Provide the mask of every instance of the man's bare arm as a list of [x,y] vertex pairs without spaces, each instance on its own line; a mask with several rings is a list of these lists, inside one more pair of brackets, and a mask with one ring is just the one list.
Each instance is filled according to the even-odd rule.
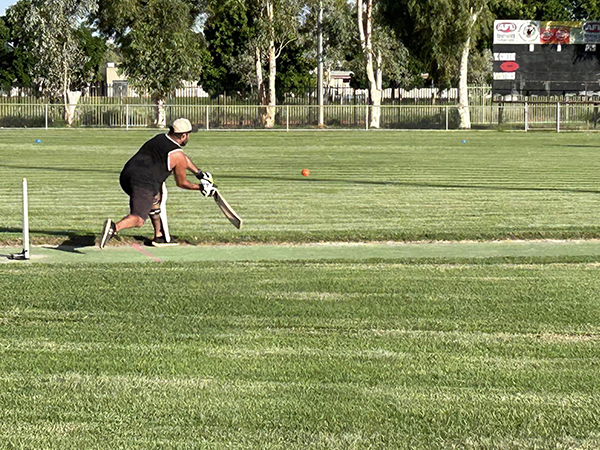
[[183,189],[194,190],[200,190],[200,186],[198,184],[189,182],[186,177],[186,170],[194,171],[196,169],[195,173],[198,171],[189,158],[182,152],[178,151],[169,155],[171,165],[177,186]]
[[199,172],[199,169],[198,169],[187,155],[185,155],[185,156],[187,160],[187,170],[195,174]]

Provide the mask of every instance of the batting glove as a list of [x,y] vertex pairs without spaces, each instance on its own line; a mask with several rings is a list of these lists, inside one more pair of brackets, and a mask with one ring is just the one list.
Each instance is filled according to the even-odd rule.
[[198,171],[199,172],[194,175],[200,180],[205,180],[211,183],[214,183],[213,178],[210,172],[206,172]]
[[205,179],[201,179],[199,185],[201,194],[206,197],[213,197],[216,191],[216,186],[211,182]]

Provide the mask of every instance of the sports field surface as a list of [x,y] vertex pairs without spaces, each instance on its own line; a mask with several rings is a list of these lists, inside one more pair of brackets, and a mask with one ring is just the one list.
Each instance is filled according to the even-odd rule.
[[[501,239],[512,238],[541,239],[600,238],[597,209],[600,192],[600,161],[597,134],[454,133],[350,132],[219,132],[194,134],[185,150],[201,169],[211,171],[221,191],[246,222],[241,233],[228,224],[213,202],[193,192],[178,190],[169,179],[169,210],[173,235],[190,243],[231,242],[283,242]],[[1,230],[6,239],[20,236],[20,204],[18,194],[23,176],[29,180],[31,228],[33,242],[46,242],[55,235],[58,243],[71,236],[84,240],[97,234],[105,217],[119,218],[126,214],[128,198],[119,188],[118,177],[123,164],[155,131],[65,130],[0,130],[0,205],[4,222]],[[124,233],[122,237],[148,235],[149,228]],[[300,175],[304,167],[311,171],[309,178]]]
[[[598,221],[600,163],[594,134],[359,132],[219,132],[194,134],[186,151],[200,168],[211,171],[222,193],[244,219],[243,230],[233,228],[210,199],[177,189],[170,179],[168,208],[171,231],[184,245],[160,250],[146,245],[152,227],[125,232],[102,251],[95,246],[104,217],[120,218],[127,212],[127,199],[117,184],[122,164],[155,132],[96,130],[0,130],[0,421],[0,449],[389,449],[600,449],[600,228]],[[9,261],[6,256],[21,249],[21,179],[28,177],[32,245],[30,262]]]

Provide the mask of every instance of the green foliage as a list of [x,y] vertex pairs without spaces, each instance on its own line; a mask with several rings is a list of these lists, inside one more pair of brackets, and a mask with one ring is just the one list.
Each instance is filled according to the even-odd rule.
[[31,44],[29,37],[23,26],[30,7],[31,6],[28,0],[21,0],[9,8],[5,17],[0,19],[0,42],[2,46],[0,62],[0,84],[7,90],[11,87],[30,87],[32,84],[32,76],[36,62],[30,50]]
[[131,85],[140,92],[149,92],[155,100],[163,100],[185,80],[190,81],[199,80],[201,61],[206,60],[206,55],[203,51],[203,38],[195,30],[200,9],[200,2],[195,0],[99,0],[99,7],[97,13],[91,16],[90,20],[105,37],[110,37],[115,40],[120,58],[120,68],[126,74]]
[[217,95],[226,92],[238,91],[243,93],[249,90],[252,77],[252,61],[249,55],[250,47],[249,43],[252,37],[253,32],[252,28],[254,20],[251,10],[245,2],[230,1],[226,2],[216,2],[210,9],[203,31],[207,45],[202,60],[202,72],[200,76],[200,81],[204,89],[213,95]]
[[203,38],[192,30],[194,19],[189,4],[181,0],[150,0],[144,7],[137,10],[137,15],[128,32],[117,37],[123,59],[120,67],[127,76],[130,84],[140,92],[150,92],[154,98],[163,99],[181,84],[181,81],[198,79],[200,71],[200,58]]
[[573,15],[576,19],[589,20],[596,20],[600,18],[600,2],[597,0],[579,0],[574,3],[573,10]]
[[79,42],[79,44],[87,58],[85,63],[81,70],[80,78],[88,80],[91,82],[97,82],[101,80],[106,61],[106,56],[108,51],[108,47],[104,39],[95,35],[92,29],[86,26],[82,26],[75,31],[76,38]]
[[557,20],[561,21],[573,19],[573,6],[577,3],[569,0],[521,0],[517,2],[507,3],[501,6],[500,13],[502,18],[510,18],[532,20]]
[[9,90],[15,78],[13,66],[13,52],[10,40],[10,30],[6,25],[4,20],[0,17],[0,89]]
[[[363,89],[368,87],[357,23],[357,13],[355,3],[340,0],[332,0],[323,2],[324,65],[327,71],[336,70],[344,70],[352,72],[351,86],[358,89]],[[375,20],[374,43],[376,51],[381,51],[383,58],[383,87],[411,87],[420,82],[420,78],[415,78],[420,74],[411,67],[413,61],[405,46],[389,30],[380,20]],[[306,16],[306,23],[303,29],[303,39],[307,40],[306,48],[316,48],[316,39],[318,4],[312,2],[309,12]],[[310,54],[314,58],[314,49]]]
[[65,96],[67,90],[79,90],[93,80],[98,68],[93,66],[86,66],[97,51],[90,47],[86,47],[83,37],[86,32],[91,36],[91,31],[81,30],[81,23],[96,7],[95,0],[78,1],[70,0],[22,0],[7,11],[7,24],[11,28],[10,43],[12,50],[11,60],[12,74],[18,82],[24,85],[32,84],[38,88],[38,92],[52,98],[60,98]]
[[[457,84],[459,73],[459,60],[462,48],[467,39],[471,40],[471,50],[481,54],[474,58],[479,60],[485,52],[478,45],[480,39],[487,37],[497,11],[508,7],[512,2],[473,0],[429,0],[425,1],[409,0],[383,0],[381,6],[382,20],[390,25],[417,61],[415,65],[428,74],[438,88],[447,88]],[[475,12],[479,12],[476,24],[471,24],[471,15]],[[476,80],[485,79],[485,74],[478,74]]]
[[284,48],[278,60],[277,83],[278,100],[282,100],[285,94],[303,95],[306,91],[312,91],[316,85],[316,76],[310,72],[315,68],[316,60],[307,58],[307,51],[298,44],[298,41],[294,41]]
[[502,3],[497,10],[498,18],[504,18],[534,20],[550,21],[593,20],[600,18],[600,3],[596,0],[522,0],[517,1]]
[[492,52],[487,49],[474,49],[469,55],[468,79],[471,84],[482,86],[492,84],[492,74],[493,70],[492,61]]
[[65,95],[66,90],[77,90],[84,86],[90,81],[84,67],[90,58],[82,46],[77,34],[81,21],[97,8],[96,0],[79,1],[69,0],[54,0],[48,1],[32,0],[32,7],[25,19],[25,29],[31,37],[32,43],[30,49],[36,59],[37,65],[34,73],[37,84],[50,95],[57,97]]
[[290,93],[299,93],[314,85],[310,72],[316,64],[313,47],[308,44],[309,27],[302,25],[301,2],[289,0],[272,2],[274,18],[272,23],[267,20],[266,13],[267,3],[263,1],[243,2],[233,0],[226,2],[209,2],[204,30],[208,52],[204,59],[206,61],[201,78],[203,86],[213,95],[234,91],[244,94],[254,90],[257,81],[255,70],[255,53],[258,48],[262,56],[260,63],[263,70],[263,77],[268,77],[267,56],[271,38],[274,45],[277,60],[276,81],[278,98]]

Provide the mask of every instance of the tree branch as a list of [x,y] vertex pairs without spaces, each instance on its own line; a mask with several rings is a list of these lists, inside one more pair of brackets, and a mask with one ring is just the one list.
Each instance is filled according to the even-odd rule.
[[278,49],[275,56],[276,59],[279,58],[284,48],[291,43],[297,40],[298,38],[296,37],[292,37],[294,38],[290,38],[286,41],[281,43],[278,47]]

